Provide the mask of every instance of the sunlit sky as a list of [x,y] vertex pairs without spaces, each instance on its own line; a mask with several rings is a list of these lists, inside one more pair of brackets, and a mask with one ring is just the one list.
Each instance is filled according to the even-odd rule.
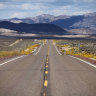
[[93,12],[96,12],[96,0],[0,0],[0,19],[14,18],[17,17],[19,18],[32,17],[43,14],[46,14],[57,15],[55,16],[60,15],[80,15]]

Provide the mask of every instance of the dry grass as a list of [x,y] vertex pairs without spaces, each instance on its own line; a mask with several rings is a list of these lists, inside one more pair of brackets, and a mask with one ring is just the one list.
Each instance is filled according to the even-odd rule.
[[33,52],[35,48],[40,47],[38,46],[44,42],[46,41],[39,40],[25,39],[0,39],[0,58],[4,58],[9,57],[20,55],[25,55],[32,54],[32,50]]
[[71,55],[84,57],[89,58],[96,60],[96,41],[90,40],[61,40],[59,41],[60,40],[56,41],[55,42],[60,50],[61,50],[62,54]]

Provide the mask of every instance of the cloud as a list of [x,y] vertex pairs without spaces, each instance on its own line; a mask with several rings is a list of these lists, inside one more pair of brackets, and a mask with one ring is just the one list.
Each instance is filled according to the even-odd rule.
[[65,14],[69,11],[68,10],[72,8],[72,6],[70,5],[66,6],[62,6],[55,8],[52,10],[49,11],[55,15],[58,15]]
[[96,0],[0,0],[0,2],[4,2],[3,3],[7,2],[11,2],[24,3],[24,2],[29,3],[27,2],[32,3],[32,2],[35,3],[49,3],[60,2],[58,3],[63,2],[68,2],[68,3],[72,2],[77,3],[82,3],[80,2],[84,3],[84,2],[88,3],[89,1],[89,3],[94,2],[96,2]]
[[23,4],[21,6],[22,9],[29,10],[36,10],[50,8],[48,6],[40,3],[33,4],[27,3]]
[[48,14],[49,13],[56,15],[80,15],[88,13],[91,13],[93,11],[88,9],[83,9],[79,7],[71,5],[67,5],[69,6],[64,6],[58,7],[52,10],[49,10]]
[[11,17],[12,18],[17,17],[22,18],[31,16],[29,17],[32,17],[38,15],[44,14],[59,15],[79,15],[87,13],[92,12],[94,11],[94,13],[96,9],[95,5],[96,7],[96,3],[92,3],[95,2],[96,2],[96,0],[0,0],[1,4],[0,2],[0,18],[7,18]]
[[3,4],[1,3],[0,3],[0,9],[3,9],[7,7]]
[[96,0],[73,0],[73,2],[78,3],[91,3],[96,2]]
[[[0,2],[20,2],[18,3],[30,2],[39,3],[39,2],[43,3],[48,2],[46,3],[50,3],[58,1],[59,0],[0,0]],[[62,1],[63,0],[61,0],[61,1]]]
[[90,10],[86,10],[84,11],[78,11],[80,12],[76,11],[78,12],[73,12],[73,15],[80,15],[90,13],[92,12]]
[[28,4],[23,4],[21,7],[21,9],[24,8],[27,10],[25,11],[26,10],[22,11],[23,10],[15,12],[14,12],[9,15],[11,15],[10,18],[13,18],[18,17],[19,18],[32,17],[43,14],[46,14],[57,15],[55,16],[60,15],[64,15],[62,14],[67,15],[80,15],[84,14],[89,13],[92,11],[90,10],[86,9],[88,10],[84,9],[86,10],[83,9],[83,10],[80,8],[78,7],[77,9],[77,6],[68,5],[66,6],[58,6],[54,7],[52,6],[48,7],[48,6],[42,4],[42,6],[37,6],[41,4],[33,5],[30,4],[26,3]]
[[13,13],[10,17],[11,18],[15,18],[16,17],[20,18],[25,17],[27,13],[21,12],[15,12],[17,13]]
[[34,7],[30,4],[23,4],[21,5],[22,9],[34,9]]

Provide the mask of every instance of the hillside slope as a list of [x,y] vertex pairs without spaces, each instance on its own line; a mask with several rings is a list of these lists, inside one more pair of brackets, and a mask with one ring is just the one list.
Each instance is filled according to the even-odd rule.
[[46,24],[48,23],[42,24],[43,23],[36,24],[32,24],[20,23],[18,24],[10,22],[4,21],[2,22],[0,22],[0,28],[3,28],[12,30],[17,31],[17,34],[23,34],[21,33],[25,34],[29,33],[38,34],[49,34],[58,35],[67,34],[67,32],[63,29],[57,26],[58,25],[50,24]]

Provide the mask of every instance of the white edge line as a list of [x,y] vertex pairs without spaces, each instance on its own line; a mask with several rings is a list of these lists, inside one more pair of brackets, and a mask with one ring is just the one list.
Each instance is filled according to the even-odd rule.
[[32,52],[33,53],[37,50],[37,46]]
[[86,63],[91,66],[95,68],[96,68],[96,65],[93,65],[93,64],[81,59],[73,56],[69,56],[72,57],[85,63]]
[[54,44],[54,48],[55,47],[57,52],[58,52],[59,55],[62,55],[59,51],[56,46],[56,44]]
[[20,56],[12,59],[0,64],[0,66],[5,65],[5,64],[15,60],[21,58],[25,56],[25,55],[21,56]]
[[39,52],[42,46],[43,45],[41,45],[38,50],[34,55],[37,55]]

